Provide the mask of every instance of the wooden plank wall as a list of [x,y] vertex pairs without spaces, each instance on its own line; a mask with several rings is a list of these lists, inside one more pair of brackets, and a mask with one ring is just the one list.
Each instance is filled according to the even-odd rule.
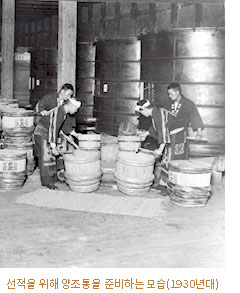
[[16,32],[15,47],[22,47],[45,48],[57,48],[58,24],[58,15],[54,15],[45,17],[37,16],[33,19],[18,19],[16,26]]
[[[147,3],[107,3],[96,3],[91,5],[84,3],[78,3],[78,42],[110,40],[137,36],[141,37],[145,35],[160,33],[164,31],[170,31],[182,29],[187,30],[194,31],[200,28],[210,28],[216,32],[220,29],[224,30],[225,24],[225,13],[223,4],[201,4]],[[207,127],[204,134],[209,140],[212,145],[210,151],[212,153],[217,152],[219,153],[224,152],[224,136],[225,132],[224,109],[225,96],[224,95],[224,70],[220,78],[218,75],[214,81],[214,73],[208,81],[206,76],[202,79],[210,83],[206,86],[203,84],[184,85],[184,83],[189,83],[189,79],[184,82],[184,77],[178,78],[178,75],[174,80],[182,81],[183,92],[187,97],[192,98],[197,105]],[[172,80],[172,75],[167,77],[166,74],[171,72],[169,60],[165,60],[167,68],[158,67],[157,71],[150,70],[149,75],[153,75],[152,81],[162,80],[164,75],[167,82]],[[202,78],[199,72],[193,72],[193,81],[198,81]],[[209,153],[209,148],[200,146],[202,152]],[[193,152],[198,153],[199,147],[192,146]],[[224,56],[224,45],[222,49],[221,56]],[[214,62],[216,61],[201,61],[200,62]],[[166,87],[164,84],[164,92],[166,92]],[[189,69],[192,64],[187,64]],[[157,68],[156,65],[149,68]],[[216,81],[217,86],[213,85]],[[161,66],[164,63],[162,59]],[[190,89],[194,91],[189,93]],[[154,65],[156,61],[152,61]],[[215,62],[221,62],[220,60]]]
[[107,3],[96,3],[91,5],[90,3],[78,3],[78,42],[85,41],[91,41],[120,38],[133,37],[139,36],[143,34],[153,33],[157,33],[163,30],[170,30],[174,28],[179,28],[212,27],[216,28],[225,26],[225,19],[224,4],[204,4],[200,5],[188,4],[184,4],[156,3],[152,4],[146,3]]

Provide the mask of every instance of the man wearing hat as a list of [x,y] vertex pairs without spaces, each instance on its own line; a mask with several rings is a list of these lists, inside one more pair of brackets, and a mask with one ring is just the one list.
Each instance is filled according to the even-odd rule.
[[67,99],[66,103],[59,107],[55,107],[50,114],[41,118],[35,129],[34,134],[35,142],[34,149],[34,153],[37,158],[38,156],[40,170],[41,182],[43,186],[46,186],[51,189],[55,189],[57,188],[54,184],[54,177],[57,173],[56,159],[58,158],[60,154],[57,145],[60,129],[67,135],[74,133],[74,129],[73,129],[70,115],[76,113],[81,105],[80,101],[73,97]]

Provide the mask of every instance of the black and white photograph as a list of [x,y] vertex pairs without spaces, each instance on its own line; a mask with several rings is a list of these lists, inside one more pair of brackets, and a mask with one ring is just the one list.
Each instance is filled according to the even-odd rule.
[[[225,0],[167,0],[151,1],[146,0],[102,1],[60,0],[1,0],[0,113],[0,268],[73,268],[225,268],[225,13]],[[19,284],[8,281],[7,289],[19,289]],[[216,290],[216,284],[212,283],[202,287]],[[160,289],[161,280],[155,280],[155,289]],[[41,293],[45,287],[35,284],[35,290],[39,287]],[[79,288],[83,288],[83,280],[79,280]],[[59,288],[64,286],[59,282]]]

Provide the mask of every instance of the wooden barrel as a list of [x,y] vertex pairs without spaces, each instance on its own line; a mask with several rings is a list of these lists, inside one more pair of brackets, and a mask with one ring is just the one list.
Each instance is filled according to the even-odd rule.
[[[225,105],[225,47],[225,32],[223,28],[217,30],[214,28],[196,28],[196,30],[191,30],[179,27],[178,29],[169,31],[164,31],[154,34],[146,34],[141,36],[141,79],[144,83],[144,97],[157,105],[164,105],[169,100],[168,96],[167,87],[171,82],[178,82],[181,86],[183,95],[193,101],[197,106],[205,126],[203,136],[207,139],[207,143],[200,142],[191,143],[189,147],[189,152],[190,156],[210,156],[223,155],[225,147],[225,123],[224,119]],[[152,119],[143,119],[140,114],[140,124],[142,129],[148,129],[148,124]],[[193,137],[193,131],[189,128],[189,136]],[[142,125],[146,123],[146,128]]]
[[82,149],[87,149],[91,150],[92,149],[99,150],[101,145],[101,134],[97,134],[93,133],[94,134],[78,134],[78,138],[79,142],[78,144],[81,150]]
[[0,99],[0,111],[3,108],[17,108],[19,107],[18,100],[16,99]]
[[101,179],[102,172],[100,166],[100,152],[95,150],[77,150],[72,154],[65,154],[64,157],[65,173],[66,181],[72,191],[79,192],[91,192],[96,190],[99,188]]
[[135,112],[135,107],[141,96],[142,89],[142,85],[140,81],[140,71],[141,45],[139,39],[134,37],[132,38],[111,40],[97,41],[96,46],[95,77],[94,108],[93,114],[97,119],[96,126],[97,131],[111,135],[117,135],[119,126],[124,121],[128,121],[137,124],[138,122],[138,116]]
[[27,157],[27,165],[26,167],[27,175],[31,175],[33,173],[35,166],[35,162],[33,154],[33,144],[32,142],[20,143],[13,143],[5,142],[4,145],[5,149],[13,150],[17,150],[25,152]]
[[106,185],[111,185],[115,182],[115,178],[114,173],[116,169],[117,160],[118,146],[118,139],[117,137],[103,134],[102,136],[101,145],[101,169],[103,173],[102,179],[102,183]]
[[94,99],[93,99],[95,84],[95,62],[96,48],[94,43],[88,42],[80,42],[77,44],[76,61],[76,95],[80,100],[83,103],[76,114],[77,124],[81,124],[83,118],[89,118],[93,117],[93,109]]
[[[18,100],[12,99],[13,100],[4,99],[0,99],[0,112],[3,111],[4,111],[4,109],[14,108],[18,108],[19,107]],[[0,130],[2,130],[2,121],[1,112],[0,115]]]
[[9,109],[3,109],[1,113],[2,117],[2,130],[6,133],[12,135],[26,134],[30,134],[33,132],[34,128],[34,115],[32,110],[27,110],[23,108],[13,108]]
[[154,166],[155,158],[152,154],[148,154],[140,152],[139,153],[124,151],[118,153],[117,160],[117,168],[115,174],[118,189],[122,192],[131,195],[142,195],[146,194],[149,190],[154,178],[153,172]]
[[0,152],[0,187],[4,190],[8,190],[21,188],[25,180],[26,176],[26,153],[22,151],[5,149],[1,149]]
[[167,185],[171,191],[170,198],[172,202],[178,205],[186,207],[202,207],[206,205],[211,193],[210,192],[211,173],[212,169],[212,165],[202,162],[198,161],[184,160],[177,160],[169,162],[169,176]]
[[119,151],[136,151],[141,147],[142,137],[133,135],[125,136],[121,135],[123,136],[118,136],[118,147]]

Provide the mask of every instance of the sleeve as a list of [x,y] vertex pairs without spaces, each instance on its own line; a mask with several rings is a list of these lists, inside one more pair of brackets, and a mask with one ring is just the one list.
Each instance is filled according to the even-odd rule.
[[191,126],[193,130],[194,131],[195,131],[199,128],[204,129],[204,125],[201,117],[198,110],[196,105],[192,102],[191,105],[190,112],[189,110]]
[[56,145],[59,132],[64,121],[64,115],[63,111],[60,110],[60,108],[56,108],[55,110],[51,112],[50,116],[49,127],[49,134],[48,141],[51,145],[52,146]]
[[167,127],[168,113],[162,109],[155,107],[154,107],[152,112],[153,128],[150,128],[149,130],[150,136],[154,128],[157,134],[157,139],[159,144],[166,143],[168,143],[170,140],[169,131]]
[[71,115],[68,115],[66,119],[63,124],[62,129],[63,132],[67,135],[69,135],[76,127],[76,117]]
[[49,105],[50,98],[49,95],[45,95],[42,97],[43,98],[39,100],[35,107],[35,111],[39,113],[42,111],[47,109]]

